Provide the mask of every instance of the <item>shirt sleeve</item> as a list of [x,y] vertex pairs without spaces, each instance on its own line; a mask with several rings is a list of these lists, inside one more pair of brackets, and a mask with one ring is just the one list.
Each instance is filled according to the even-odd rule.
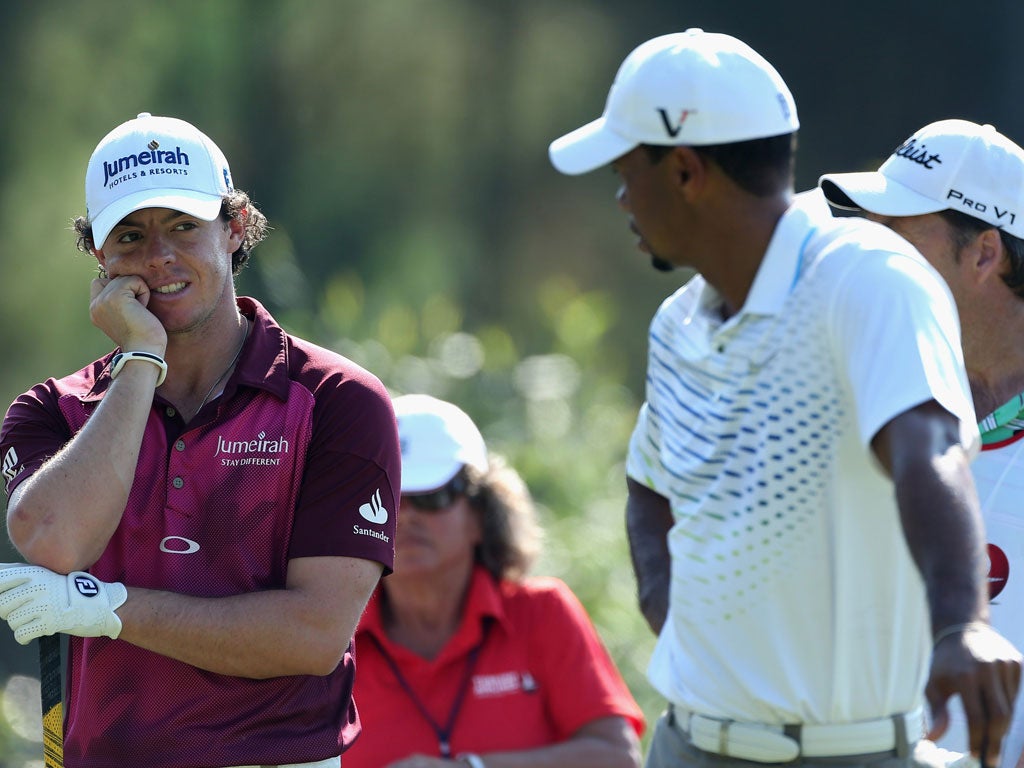
[[71,429],[61,416],[54,393],[44,385],[40,384],[17,398],[7,411],[0,433],[0,454],[6,493],[9,497],[16,487],[35,472],[47,460],[58,452],[72,437]]
[[347,381],[325,393],[318,393],[314,427],[293,529],[289,557],[326,556],[349,556],[378,561],[389,574],[394,566],[394,545],[400,486],[400,452],[396,422],[390,399],[382,384],[366,375]]
[[847,373],[857,407],[857,417],[862,443],[868,444],[881,427],[900,414],[932,398],[961,421],[961,442],[973,455],[980,443],[962,355],[959,321],[951,294],[937,273],[920,258],[904,253],[872,254],[847,267],[832,304],[831,326],[838,359],[846,361]]
[[599,718],[618,716],[625,718],[638,735],[642,735],[645,726],[644,717],[579,600],[562,581],[551,578],[533,580],[544,587],[532,595],[535,611],[532,655],[541,661],[537,668],[545,679],[541,681],[541,688],[547,692],[547,708],[560,741],[569,738],[581,727]]
[[627,476],[664,496],[668,496],[668,490],[663,479],[663,470],[660,460],[660,433],[657,416],[652,415],[649,402],[645,402],[641,407],[628,447],[626,470]]
[[667,477],[661,457],[662,448],[661,415],[663,406],[654,371],[671,368],[673,364],[671,347],[674,336],[671,322],[665,321],[673,302],[671,298],[662,304],[652,321],[649,333],[649,347],[647,369],[645,400],[641,408],[629,443],[626,462],[626,473],[628,477],[666,497],[671,497]]

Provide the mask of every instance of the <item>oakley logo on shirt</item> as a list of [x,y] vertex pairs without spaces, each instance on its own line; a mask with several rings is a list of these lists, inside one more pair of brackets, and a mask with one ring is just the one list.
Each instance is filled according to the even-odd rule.
[[161,552],[173,554],[191,554],[200,550],[200,544],[194,541],[180,536],[171,536],[163,537],[159,546]]

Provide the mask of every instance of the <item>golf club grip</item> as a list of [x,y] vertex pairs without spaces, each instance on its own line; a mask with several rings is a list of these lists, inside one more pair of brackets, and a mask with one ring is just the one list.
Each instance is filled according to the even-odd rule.
[[45,768],[63,768],[63,719],[61,669],[61,640],[59,634],[39,637],[40,672],[43,736],[44,764]]

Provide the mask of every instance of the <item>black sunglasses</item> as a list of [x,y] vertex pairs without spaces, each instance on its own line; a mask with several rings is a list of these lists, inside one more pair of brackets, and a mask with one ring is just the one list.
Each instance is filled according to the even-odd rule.
[[437,490],[426,493],[410,494],[401,494],[401,499],[407,501],[419,511],[432,512],[443,511],[450,507],[457,497],[465,492],[467,485],[465,479],[460,475],[459,474],[443,487]]

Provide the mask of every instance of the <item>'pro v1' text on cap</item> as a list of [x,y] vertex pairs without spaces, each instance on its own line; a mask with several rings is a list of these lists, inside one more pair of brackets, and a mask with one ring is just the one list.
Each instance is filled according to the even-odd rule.
[[929,124],[899,145],[877,171],[827,174],[820,177],[819,184],[829,202],[839,208],[860,209],[883,216],[915,216],[952,209],[977,218],[1018,237],[1024,237],[1024,150],[990,126],[959,119],[948,119]]
[[229,167],[224,155],[211,139],[187,122],[174,118],[141,113],[134,119],[120,125],[105,136],[93,152],[86,173],[86,206],[95,248],[101,250],[109,233],[124,216],[140,209],[154,207],[177,210],[211,222],[219,215],[223,196],[233,190]]
[[549,151],[551,162],[560,172],[574,175],[588,172],[611,162],[641,144],[702,146],[737,142],[792,133],[799,128],[796,106],[790,91],[774,67],[745,43],[728,35],[694,29],[653,38],[634,49],[621,64],[609,93],[603,116],[552,142]]

